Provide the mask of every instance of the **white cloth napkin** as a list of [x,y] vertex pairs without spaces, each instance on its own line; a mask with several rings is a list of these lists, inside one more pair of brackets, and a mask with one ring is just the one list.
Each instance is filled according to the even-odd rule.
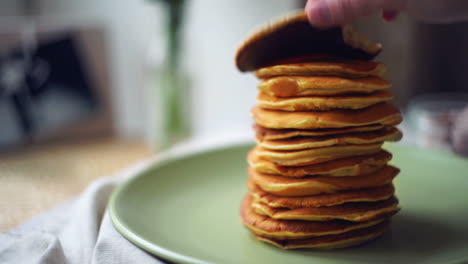
[[171,148],[171,150],[145,161],[143,161],[113,177],[102,178],[89,186],[79,197],[66,202],[62,205],[47,212],[8,232],[0,234],[0,264],[81,264],[91,263],[95,264],[108,263],[139,263],[148,264],[164,262],[138,248],[123,237],[112,225],[106,208],[111,192],[117,185],[158,160],[169,159],[184,154],[195,153],[209,149],[217,148],[221,146],[243,144],[251,142],[252,135],[243,131],[233,131],[233,133],[210,137],[194,138]]
[[0,234],[0,263],[5,264],[75,264],[94,263],[98,264],[105,263],[164,263],[156,258],[135,246],[118,233],[111,223],[106,207],[110,195],[115,186],[130,174],[129,169],[122,176],[100,179],[89,186],[79,197],[69,201],[58,207],[47,212],[8,232]]

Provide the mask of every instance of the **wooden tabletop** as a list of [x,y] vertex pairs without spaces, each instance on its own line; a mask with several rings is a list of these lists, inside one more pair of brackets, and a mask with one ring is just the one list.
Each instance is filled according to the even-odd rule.
[[94,180],[100,177],[111,175],[141,159],[147,158],[151,154],[150,148],[140,141],[127,141],[107,138],[71,143],[57,143],[45,145],[38,145],[21,149],[14,152],[0,154],[0,232],[6,231],[50,208],[80,193]]

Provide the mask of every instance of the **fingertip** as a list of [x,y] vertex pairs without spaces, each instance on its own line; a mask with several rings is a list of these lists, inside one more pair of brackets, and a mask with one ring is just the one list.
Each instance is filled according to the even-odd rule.
[[305,8],[305,11],[308,17],[310,23],[315,26],[321,28],[325,28],[330,27],[334,25],[334,22],[330,11],[326,1],[321,0],[319,1],[308,1]]
[[311,1],[307,1],[306,5],[305,6],[304,11],[306,14],[310,23],[312,24],[313,22],[311,12]]

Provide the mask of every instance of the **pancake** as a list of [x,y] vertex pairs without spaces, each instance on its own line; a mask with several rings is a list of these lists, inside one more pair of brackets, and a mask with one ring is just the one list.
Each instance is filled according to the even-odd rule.
[[258,107],[253,108],[252,115],[255,121],[260,125],[267,128],[278,129],[312,129],[333,128],[352,127],[379,124],[384,125],[395,125],[400,123],[402,119],[400,111],[392,105],[387,103],[381,103],[370,107],[358,110],[334,110],[321,112],[319,111],[295,112],[289,112],[273,110],[269,110]]
[[300,150],[316,148],[320,148],[339,145],[354,145],[378,143],[387,141],[391,142],[398,141],[402,138],[402,133],[396,127],[387,127],[387,128],[374,132],[370,132],[347,134],[333,136],[315,137],[298,137],[280,140],[265,140],[261,138],[257,138],[257,144],[263,148],[273,150]]
[[259,172],[270,174],[279,174],[283,176],[294,177],[302,177],[310,175],[322,175],[342,177],[345,176],[354,176],[371,173],[385,166],[391,159],[393,155],[383,150],[375,154],[344,158],[316,164],[304,166],[282,166],[267,160],[259,158],[252,150],[248,155],[248,162],[250,167]]
[[354,79],[348,79],[336,77],[298,76],[279,76],[262,80],[258,86],[257,86],[260,91],[268,95],[282,98],[283,97],[314,96],[336,96],[354,94],[359,94],[363,95],[373,93],[373,92],[385,90],[391,87],[391,84],[387,81],[383,79],[375,77],[370,77]]
[[392,100],[394,96],[389,90],[376,91],[378,92],[365,95],[351,95],[327,97],[320,97],[314,96],[281,98],[269,95],[265,93],[260,93],[257,98],[257,105],[262,108],[275,110],[290,111],[323,111],[335,109],[361,109],[380,103]]
[[241,205],[240,213],[242,223],[248,228],[256,234],[266,237],[280,240],[287,239],[302,239],[326,235],[339,234],[354,230],[373,226],[384,221],[384,219],[380,219],[366,222],[354,222],[339,220],[320,222],[293,220],[279,220],[270,218],[266,216],[255,213],[251,206],[252,200],[250,195],[246,195]]
[[375,202],[346,203],[341,205],[325,207],[311,207],[291,209],[283,208],[274,208],[262,203],[256,202],[252,202],[252,207],[257,214],[265,215],[273,219],[292,220],[318,221],[345,220],[355,222],[363,222],[390,217],[399,211],[398,200],[394,197],[389,198],[391,199]]
[[235,63],[239,70],[244,72],[258,69],[258,68],[273,64],[279,60],[287,59],[301,55],[310,55],[333,54],[333,57],[351,58],[368,60],[378,55],[383,47],[379,44],[371,41],[366,37],[358,32],[350,25],[328,29],[329,30],[319,29],[311,26],[304,11],[300,10],[286,16],[282,16],[270,22],[251,33],[239,47],[235,56]]
[[370,227],[350,231],[342,234],[322,236],[307,239],[293,240],[277,240],[259,235],[254,235],[258,240],[269,243],[275,246],[285,249],[313,248],[316,249],[335,249],[356,246],[373,240],[382,235],[388,227],[390,221],[386,221]]
[[341,191],[337,193],[298,197],[283,197],[267,193],[257,186],[253,181],[249,180],[248,183],[249,188],[253,201],[262,203],[274,208],[292,208],[290,209],[309,207],[314,207],[333,206],[353,202],[371,202],[380,201],[388,199],[394,195],[394,188],[392,184],[389,184],[378,187],[346,191]]
[[350,177],[335,177],[319,176],[300,178],[293,178],[270,174],[259,173],[249,167],[248,169],[249,179],[253,181],[257,186],[266,192],[274,195],[294,197],[316,195],[320,194],[335,193],[346,190],[354,190],[377,187],[390,184],[399,172],[399,169],[392,166],[387,166],[377,171],[366,175]]
[[[255,72],[257,78],[264,79],[281,76],[328,76],[350,78],[379,77],[385,77],[386,67],[383,63],[372,61],[348,60],[338,60],[336,61],[322,61],[275,65],[266,67],[259,69]],[[344,80],[346,79],[336,80],[336,79],[331,82],[334,83],[337,88],[337,83],[340,82],[346,86],[349,85],[362,83],[362,81],[352,82]],[[327,81],[327,78],[314,78],[321,86],[320,82]],[[384,84],[388,86],[389,82],[379,82],[378,84],[382,85]],[[303,81],[308,79],[298,79]],[[309,85],[311,81],[308,81]]]
[[298,76],[280,76],[263,79],[257,87],[260,91],[268,95],[282,98],[285,97],[312,96],[336,96],[354,94],[359,94],[363,95],[373,93],[373,92],[385,90],[391,87],[391,84],[387,81],[381,78],[373,77],[369,77],[354,79],[348,79],[336,77]]
[[257,124],[254,124],[253,128],[256,133],[256,136],[268,140],[284,139],[289,138],[300,136],[323,136],[345,134],[359,132],[363,132],[380,130],[385,126],[381,125],[372,125],[353,127],[338,128],[324,129],[306,130],[302,129],[271,129],[263,127]]
[[320,148],[302,150],[292,151],[286,151],[270,150],[257,146],[252,150],[255,156],[275,163],[282,166],[302,166],[321,163],[342,158],[356,156],[367,155],[377,153],[381,151],[382,143],[377,143],[375,144],[349,145],[335,146]]

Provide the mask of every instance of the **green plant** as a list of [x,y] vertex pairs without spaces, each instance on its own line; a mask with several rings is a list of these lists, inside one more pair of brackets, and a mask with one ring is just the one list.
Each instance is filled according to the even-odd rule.
[[188,134],[189,126],[184,110],[185,106],[183,100],[187,101],[187,94],[186,92],[188,83],[185,75],[180,66],[180,59],[182,40],[182,31],[185,7],[185,0],[150,0],[153,2],[160,2],[164,7],[164,37],[166,45],[165,54],[158,84],[160,88],[160,102],[163,113],[162,124],[161,123],[163,135],[158,138],[163,141],[158,144],[163,148],[168,146],[183,138]]

